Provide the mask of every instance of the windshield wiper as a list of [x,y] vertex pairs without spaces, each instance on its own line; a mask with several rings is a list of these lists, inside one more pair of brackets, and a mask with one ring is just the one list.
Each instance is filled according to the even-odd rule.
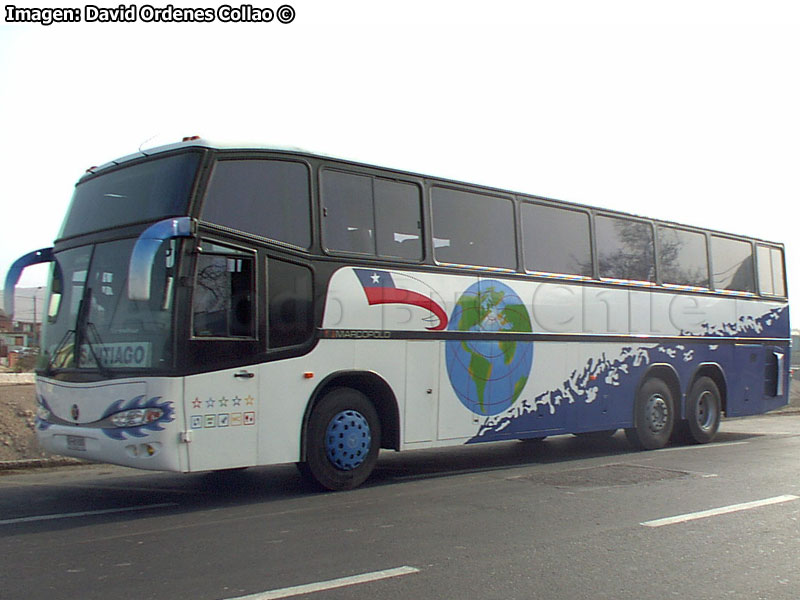
[[[95,342],[99,343],[102,348],[102,341],[95,325],[87,319],[91,310],[92,288],[87,286],[83,298],[79,307],[76,323],[77,334],[76,335],[76,367],[81,368],[80,362],[81,348],[85,343],[94,359],[96,365],[101,374],[105,377],[110,377],[111,373],[109,369],[101,361],[95,350]],[[89,334],[90,331],[94,334],[95,340],[94,344],[90,338]]]
[[87,321],[86,326],[86,330],[85,341],[94,359],[98,369],[103,376],[107,378],[111,378],[111,371],[100,359],[100,358],[95,351],[94,345],[87,334],[91,331],[93,334],[96,342],[102,349],[104,346],[102,340],[94,323]]

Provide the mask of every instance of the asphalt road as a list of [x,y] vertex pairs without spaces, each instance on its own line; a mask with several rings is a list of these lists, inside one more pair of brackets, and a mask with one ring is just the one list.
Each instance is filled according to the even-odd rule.
[[0,475],[0,599],[211,599],[295,597],[365,599],[447,598],[514,599],[659,599],[672,598],[797,600],[800,590],[800,414],[726,421],[716,443],[704,446],[676,446],[653,452],[632,452],[622,433],[599,444],[565,435],[538,443],[515,442],[445,450],[382,455],[377,473],[364,487],[350,492],[321,495],[305,485],[292,466],[261,468],[231,473],[191,475],[151,473],[101,465]]

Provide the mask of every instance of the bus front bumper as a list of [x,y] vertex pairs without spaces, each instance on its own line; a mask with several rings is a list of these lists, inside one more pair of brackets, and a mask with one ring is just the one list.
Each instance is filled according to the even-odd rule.
[[142,469],[168,471],[183,471],[179,458],[178,446],[174,432],[154,432],[142,438],[132,437],[120,439],[114,439],[106,435],[103,430],[83,427],[48,424],[44,427],[37,423],[37,437],[40,445],[46,450],[54,454],[99,462],[108,463]]

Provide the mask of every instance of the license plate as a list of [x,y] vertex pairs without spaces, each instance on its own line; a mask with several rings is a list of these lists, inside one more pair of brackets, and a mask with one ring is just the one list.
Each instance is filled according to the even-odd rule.
[[67,446],[68,450],[79,451],[86,452],[86,438],[78,436],[67,435]]

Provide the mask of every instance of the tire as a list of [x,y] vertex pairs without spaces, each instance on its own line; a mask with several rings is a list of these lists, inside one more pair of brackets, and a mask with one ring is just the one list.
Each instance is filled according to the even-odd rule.
[[689,441],[702,444],[713,440],[719,428],[721,416],[721,395],[715,382],[710,377],[701,377],[692,385],[687,398],[686,410],[687,418],[687,432]]
[[670,439],[675,421],[675,403],[670,388],[663,380],[654,377],[646,380],[640,388],[636,396],[634,408],[634,427],[625,430],[626,436],[631,444],[640,449],[647,450],[657,449],[665,446]]
[[376,464],[381,441],[380,421],[374,407],[364,394],[351,388],[335,388],[328,392],[313,409],[308,421],[306,443],[306,462],[297,466],[302,473],[307,474],[323,488],[336,491],[355,488],[368,478]]

